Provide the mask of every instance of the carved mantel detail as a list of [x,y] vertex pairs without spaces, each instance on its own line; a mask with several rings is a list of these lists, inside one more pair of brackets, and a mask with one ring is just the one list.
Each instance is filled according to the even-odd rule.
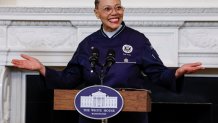
[[[166,15],[171,15],[169,16],[176,15],[199,15],[197,14],[204,15],[208,15],[213,16],[218,15],[218,9],[216,8],[126,8],[125,11],[126,14],[136,15],[141,14],[147,15],[148,14],[152,15],[157,14],[155,15],[159,16],[163,14]],[[16,13],[16,14],[23,13],[40,14],[39,13],[53,13],[60,14],[58,13],[67,14],[73,14],[71,13],[78,14],[93,14],[93,8],[71,8],[63,7],[65,8],[45,7],[0,7],[0,13],[7,13],[11,14]]]
[[[0,7],[0,44],[1,42],[0,51],[1,49],[0,57],[4,61],[0,60],[0,65],[10,65],[10,60],[15,57],[18,57],[20,53],[27,53],[36,56],[48,65],[52,65],[59,64],[66,65],[81,40],[88,35],[98,29],[101,23],[95,16],[93,12],[93,8],[66,8],[44,7]],[[217,39],[216,35],[218,28],[218,8],[125,8],[125,15],[124,19],[127,25],[143,32],[147,36],[148,36],[151,42],[157,50],[166,54],[169,48],[167,43],[162,44],[164,40],[173,43],[174,47],[171,52],[174,52],[178,54],[170,58],[164,58],[169,60],[170,64],[166,63],[166,64],[174,67],[180,65],[185,54],[205,53],[208,49],[212,54],[217,53]],[[67,56],[63,59],[65,60],[49,61],[49,59],[44,59],[45,55],[47,57],[55,58],[55,56],[52,52],[58,53],[58,56]],[[215,62],[212,66],[218,67]],[[163,45],[166,45],[164,50]],[[167,56],[160,56],[163,57],[169,57]],[[197,57],[195,54],[193,57]]]
[[209,28],[203,29],[203,28],[201,29],[185,29],[181,30],[181,46],[180,46],[182,51],[189,51],[187,50],[198,51],[202,50],[211,51],[209,52],[217,51],[218,47],[218,39],[217,35],[218,31],[217,29],[207,29]]

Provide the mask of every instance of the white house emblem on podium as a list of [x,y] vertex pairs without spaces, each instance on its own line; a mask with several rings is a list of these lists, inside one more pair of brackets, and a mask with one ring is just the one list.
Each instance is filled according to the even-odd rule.
[[74,104],[77,111],[82,115],[91,119],[107,119],[112,117],[116,115],[122,110],[123,106],[123,99],[119,92],[114,89],[107,86],[97,85],[93,86],[91,86],[81,90],[82,91],[79,91],[75,97]]
[[93,93],[89,96],[81,96],[81,100],[80,105],[81,108],[117,108],[117,97],[111,97],[109,96],[105,93],[101,92],[101,89],[99,89],[99,91]]

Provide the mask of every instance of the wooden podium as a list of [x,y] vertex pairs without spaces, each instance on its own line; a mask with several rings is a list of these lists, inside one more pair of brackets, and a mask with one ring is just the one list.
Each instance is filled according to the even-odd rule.
[[[151,104],[150,91],[146,90],[142,90],[124,89],[120,89],[119,93],[122,95],[124,101],[124,105],[122,111],[125,112],[150,112],[151,110]],[[74,98],[79,90],[67,90],[55,89],[54,92],[54,110],[76,110],[74,106]]]

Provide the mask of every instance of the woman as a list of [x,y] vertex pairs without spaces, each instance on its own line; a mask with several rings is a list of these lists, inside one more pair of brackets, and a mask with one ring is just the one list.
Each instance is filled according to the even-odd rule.
[[[84,39],[79,45],[74,55],[66,67],[63,71],[56,71],[46,67],[39,61],[36,59],[27,55],[21,55],[25,60],[14,59],[12,62],[15,67],[31,70],[39,71],[41,75],[45,77],[46,83],[49,88],[74,88],[83,83],[87,86],[101,83],[98,73],[100,73],[105,64],[105,58],[108,54],[108,50],[112,49],[115,54],[114,64],[110,65],[110,69],[103,79],[103,84],[115,88],[144,88],[146,89],[144,77],[142,73],[146,74],[151,81],[157,84],[173,91],[177,91],[177,90],[181,84],[181,79],[185,73],[192,73],[202,69],[201,63],[194,63],[186,64],[177,69],[169,69],[164,66],[158,55],[151,45],[148,39],[141,33],[131,28],[127,27],[123,21],[124,9],[121,4],[121,0],[95,0],[95,7],[94,11],[97,18],[101,20],[102,23],[101,28]],[[125,123],[148,123],[147,113],[122,113],[108,120],[109,123],[116,123],[120,122]],[[93,120],[80,116],[80,123],[90,123],[101,122],[99,121]],[[93,61],[90,61],[90,57],[93,53],[93,49],[97,49],[97,55]],[[95,72],[89,72],[93,70]]]

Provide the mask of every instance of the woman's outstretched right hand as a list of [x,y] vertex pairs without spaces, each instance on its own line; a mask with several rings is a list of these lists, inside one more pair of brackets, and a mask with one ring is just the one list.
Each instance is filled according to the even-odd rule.
[[30,70],[35,71],[39,71],[44,77],[45,75],[45,70],[46,70],[44,65],[37,59],[27,55],[23,54],[21,54],[21,57],[25,59],[20,60],[22,59],[13,59],[11,62],[14,66],[18,68]]

